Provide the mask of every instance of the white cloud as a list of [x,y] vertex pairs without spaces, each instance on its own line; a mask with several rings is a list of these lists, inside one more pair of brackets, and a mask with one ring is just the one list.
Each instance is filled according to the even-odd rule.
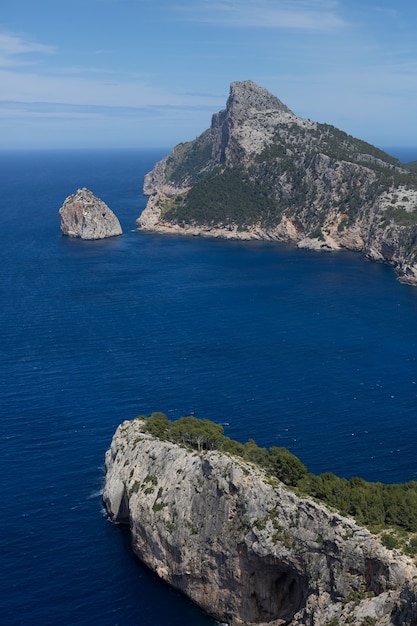
[[42,54],[49,54],[54,52],[54,47],[42,44],[41,44],[31,40],[30,38],[19,35],[4,32],[0,32],[0,67],[10,67],[30,64],[32,60],[28,61],[25,57],[25,55]]
[[338,3],[331,0],[312,0],[308,2],[304,0],[256,0],[221,0],[213,2],[204,0],[198,4],[181,8],[184,13],[190,20],[231,27],[238,27],[267,28],[318,32],[329,31],[345,26],[345,22],[337,13]]

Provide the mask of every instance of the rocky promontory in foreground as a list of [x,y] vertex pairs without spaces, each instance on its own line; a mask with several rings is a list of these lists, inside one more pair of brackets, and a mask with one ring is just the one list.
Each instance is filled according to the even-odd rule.
[[87,240],[94,240],[121,235],[122,231],[120,223],[116,216],[104,202],[93,194],[90,190],[83,188],[77,191],[66,199],[59,211],[61,230],[63,234],[71,237],[75,237]]
[[[166,440],[147,428],[147,419],[138,418],[123,423],[118,427],[106,456],[106,474],[103,499],[109,515],[114,521],[130,525],[133,550],[160,578],[185,594],[216,619],[234,626],[248,625],[291,626],[341,626],[345,625],[412,626],[417,624],[417,568],[409,558],[384,547],[376,536],[353,521],[306,497],[300,497],[257,465],[208,445],[204,432],[193,432],[194,449],[186,445],[185,432],[178,430],[179,443]],[[156,420],[155,427],[163,432],[165,422]]]
[[342,248],[361,251],[367,258],[392,264],[401,281],[417,285],[417,172],[372,145],[352,137],[332,126],[300,118],[277,98],[251,81],[232,82],[226,108],[213,116],[210,128],[193,141],[180,144],[145,177],[144,194],[150,196],[146,208],[136,222],[141,229],[226,238],[294,241],[301,247],[329,250]]

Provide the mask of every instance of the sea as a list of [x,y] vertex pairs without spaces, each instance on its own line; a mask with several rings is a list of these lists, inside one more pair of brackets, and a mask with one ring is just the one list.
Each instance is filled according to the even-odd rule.
[[[417,479],[417,288],[398,283],[392,267],[365,260],[354,252],[316,253],[283,243],[230,241],[137,232],[135,222],[147,202],[142,193],[143,176],[167,151],[138,149],[134,150],[34,151],[0,152],[0,446],[1,508],[0,561],[0,622],[6,625],[213,626],[215,622],[182,596],[164,584],[132,554],[128,529],[110,522],[103,509],[104,456],[119,422],[161,410],[173,419],[190,414],[222,423],[226,435],[243,442],[252,437],[261,446],[286,446],[315,473],[328,472],[390,483]],[[61,236],[58,211],[67,196],[87,186],[118,215],[124,235],[101,241],[82,241]],[[417,149],[405,159],[417,159]]]

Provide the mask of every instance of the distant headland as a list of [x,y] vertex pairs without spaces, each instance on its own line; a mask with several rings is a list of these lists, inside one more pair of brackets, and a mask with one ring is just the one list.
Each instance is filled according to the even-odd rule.
[[321,250],[347,249],[361,251],[366,258],[392,264],[401,282],[417,285],[417,171],[377,148],[334,127],[298,117],[280,100],[252,81],[232,82],[225,110],[213,114],[211,126],[193,141],[179,144],[146,175],[144,183],[144,193],[149,196],[146,208],[137,220],[138,227],[143,230],[224,238],[293,241],[300,247]]

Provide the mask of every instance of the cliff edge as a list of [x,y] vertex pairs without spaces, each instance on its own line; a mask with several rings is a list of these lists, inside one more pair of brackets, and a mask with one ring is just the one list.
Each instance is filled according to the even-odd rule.
[[111,520],[130,525],[134,553],[165,581],[185,594],[214,618],[234,626],[268,624],[272,626],[330,626],[347,624],[389,626],[412,626],[417,624],[417,569],[410,559],[386,548],[368,530],[308,498],[302,498],[252,464],[234,456],[213,450],[198,451],[167,441],[163,441],[146,432],[144,419],[137,419],[120,424],[106,454],[106,475],[103,500]]
[[179,144],[145,176],[144,194],[149,196],[147,205],[137,221],[139,229],[214,237],[292,241],[301,247],[322,250],[348,249],[361,251],[367,258],[391,264],[402,282],[417,285],[417,172],[381,150],[334,127],[299,117],[277,98],[251,81],[232,82],[225,109],[213,115],[210,127],[193,141]]

